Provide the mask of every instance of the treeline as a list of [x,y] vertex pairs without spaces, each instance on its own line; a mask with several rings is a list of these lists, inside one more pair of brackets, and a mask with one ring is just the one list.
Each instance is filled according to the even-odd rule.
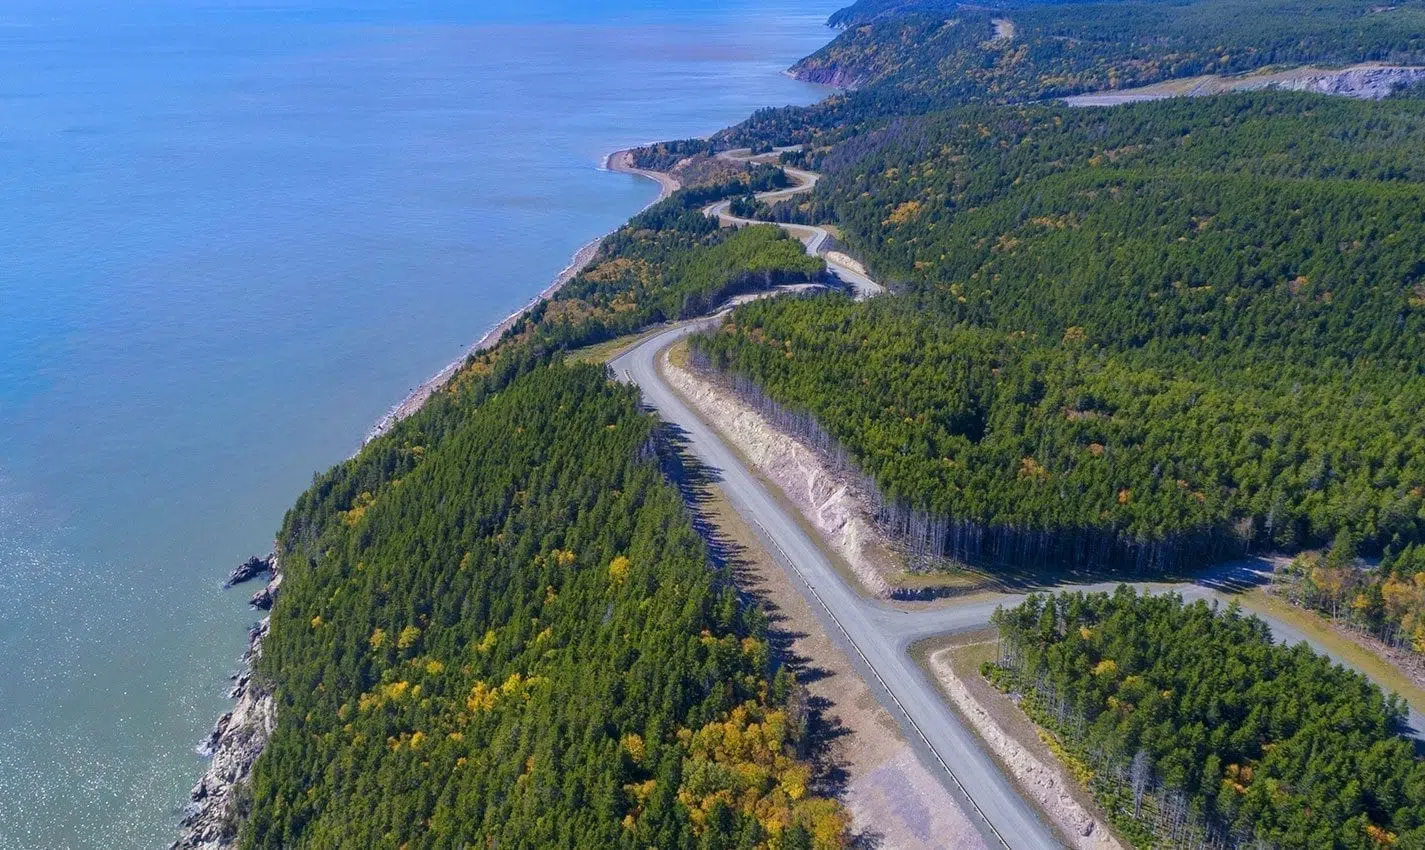
[[881,20],[911,13],[942,14],[948,15],[956,10],[960,4],[957,0],[857,0],[850,5],[840,9],[830,15],[827,22],[828,27],[843,29],[856,26],[861,26]]
[[710,141],[705,139],[684,139],[661,142],[632,149],[632,161],[634,166],[638,168],[657,171],[666,171],[679,162],[690,157],[714,153],[714,147]]
[[858,305],[839,297],[755,303],[738,309],[720,332],[693,338],[694,349],[710,368],[746,378],[782,407],[805,414],[878,486],[883,517],[919,562],[949,558],[990,566],[1128,566],[1166,570],[1268,547],[1287,548],[1330,541],[1343,526],[1375,549],[1393,540],[1418,541],[1425,532],[1420,483],[1425,477],[1425,431],[1415,413],[1425,405],[1425,382],[1369,370],[1348,371],[1331,378],[1293,367],[1222,374],[1149,368],[1091,345],[1074,334],[1043,342],[1023,333],[952,325],[901,297]]
[[1389,545],[1377,567],[1369,567],[1357,560],[1356,540],[1344,531],[1325,555],[1305,551],[1273,575],[1274,590],[1291,602],[1316,611],[1350,627],[1366,633],[1393,648],[1425,655],[1425,545],[1410,543]]
[[758,166],[741,179],[682,189],[635,217],[606,239],[594,261],[549,299],[536,307],[513,327],[508,338],[548,351],[594,344],[659,323],[705,314],[735,295],[781,285],[818,281],[823,277],[824,261],[807,255],[802,244],[774,226],[723,228],[701,211],[707,204],[750,191],[765,191],[787,185],[782,168]]
[[285,578],[258,673],[276,684],[278,728],[256,766],[241,839],[246,847],[840,847],[845,820],[836,804],[820,797],[804,753],[805,706],[792,678],[772,658],[760,613],[742,606],[726,576],[714,572],[676,489],[664,480],[652,451],[652,419],[638,411],[636,391],[611,384],[600,368],[564,366],[507,350],[354,458],[319,477],[288,514],[280,538]]
[[1201,601],[1186,605],[1178,595],[1148,596],[1122,586],[1113,594],[1033,595],[1017,608],[997,610],[993,621],[1000,635],[999,661],[983,671],[1002,688],[1024,695],[1021,704],[1036,722],[1056,734],[1087,777],[1095,795],[1129,839],[1141,847],[1242,847],[1341,848],[1416,847],[1425,842],[1425,765],[1397,730],[1405,711],[1397,695],[1386,696],[1364,677],[1312,652],[1304,643],[1289,648],[1273,644],[1268,627],[1255,617],[1243,617],[1235,605],[1222,612]]
[[[851,25],[833,42],[794,66],[794,72],[807,78],[855,83],[862,89],[847,98],[860,113],[907,114],[969,102],[1004,103],[1038,100],[1091,91],[1127,88],[1176,78],[1245,72],[1271,65],[1342,64],[1370,61],[1416,62],[1425,50],[1425,7],[1416,2],[1385,7],[1363,0],[1331,0],[1314,4],[1307,15],[1291,0],[1203,0],[1167,5],[1155,2],[1016,4],[994,10],[932,2],[908,3],[857,20],[844,17],[838,20]],[[1013,38],[996,38],[995,19],[1012,20]]]

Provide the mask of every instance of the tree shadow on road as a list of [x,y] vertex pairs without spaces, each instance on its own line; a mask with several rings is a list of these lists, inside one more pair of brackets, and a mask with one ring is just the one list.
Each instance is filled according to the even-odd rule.
[[[675,424],[661,423],[655,434],[655,451],[665,475],[679,488],[693,518],[693,524],[707,544],[710,559],[720,574],[732,584],[742,602],[760,612],[775,665],[791,671],[797,683],[787,706],[790,717],[802,717],[804,733],[798,747],[813,769],[812,788],[817,795],[844,800],[849,779],[848,764],[838,744],[853,733],[837,715],[835,703],[825,697],[809,694],[807,687],[845,674],[825,668],[795,649],[798,641],[810,635],[796,627],[774,599],[770,588],[759,572],[746,543],[736,540],[713,520],[713,505],[720,497],[712,488],[722,480],[718,472],[699,463],[689,454],[686,434]],[[882,842],[876,834],[853,835],[853,848],[878,848]]]

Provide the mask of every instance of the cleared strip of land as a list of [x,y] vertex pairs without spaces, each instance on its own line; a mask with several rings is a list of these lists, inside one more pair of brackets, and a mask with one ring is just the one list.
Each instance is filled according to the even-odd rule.
[[1282,70],[1267,70],[1232,76],[1210,75],[1170,80],[1136,88],[1098,92],[1062,98],[1070,106],[1111,106],[1176,97],[1188,97],[1269,89],[1309,92],[1369,99],[1378,99],[1388,96],[1400,88],[1425,80],[1425,67],[1385,65],[1367,63],[1341,68],[1326,68],[1307,66]]

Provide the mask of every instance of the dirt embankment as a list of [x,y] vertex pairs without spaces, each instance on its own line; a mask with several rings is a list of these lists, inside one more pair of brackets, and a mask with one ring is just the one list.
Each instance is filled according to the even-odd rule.
[[771,480],[813,526],[823,540],[845,561],[868,593],[883,598],[891,596],[893,578],[902,572],[865,506],[868,502],[851,482],[832,473],[812,449],[773,427],[766,419],[712,380],[668,360],[665,354],[663,365],[668,383],[692,405],[705,422],[714,423],[730,444],[738,447],[754,469]]
[[947,847],[975,850],[986,845],[958,802],[921,763],[900,732],[900,728],[857,673],[846,654],[828,634],[810,604],[760,542],[759,538],[714,486],[706,486],[711,498],[698,500],[699,510],[714,529],[720,548],[729,561],[739,588],[753,597],[769,613],[771,639],[805,688],[814,737],[820,744],[815,755],[822,779],[832,786],[818,790],[836,795],[847,809],[858,845],[884,850],[936,850]]
[[826,252],[825,256],[828,260],[842,265],[863,276],[868,275],[868,271],[862,263],[841,251],[832,250]]
[[929,658],[929,667],[951,703],[1026,794],[1076,850],[1128,850],[1112,833],[1100,812],[1090,812],[1090,806],[1075,797],[1085,795],[1074,779],[1037,738],[1031,741],[1020,740],[1032,732],[1032,726],[1026,718],[1017,730],[1019,738],[1006,727],[1010,715],[1019,711],[1002,695],[984,693],[991,689],[987,683],[966,681],[955,667],[952,647],[932,652]]

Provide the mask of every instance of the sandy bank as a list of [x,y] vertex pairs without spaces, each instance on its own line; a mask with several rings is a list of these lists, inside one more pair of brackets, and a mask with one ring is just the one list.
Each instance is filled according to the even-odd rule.
[[[495,325],[459,357],[448,364],[433,376],[410,392],[403,400],[394,406],[375,423],[363,440],[362,445],[388,432],[398,422],[418,411],[433,394],[448,383],[471,356],[495,345],[509,329],[538,304],[550,298],[591,263],[609,234],[604,234],[587,243],[576,252],[570,262],[545,289],[527,303]],[[640,176],[655,181],[661,187],[658,196],[647,204],[644,209],[666,198],[680,187],[678,181],[669,175],[633,167],[631,150],[622,150],[609,155],[604,162],[604,170]]]
[[882,598],[890,597],[899,566],[868,512],[867,499],[850,479],[833,473],[811,447],[780,431],[728,389],[692,370],[674,364],[665,356],[659,364],[667,381],[708,423],[714,423],[730,444],[739,448],[754,469],[767,477],[811,524],[828,547],[848,565],[866,594]]

